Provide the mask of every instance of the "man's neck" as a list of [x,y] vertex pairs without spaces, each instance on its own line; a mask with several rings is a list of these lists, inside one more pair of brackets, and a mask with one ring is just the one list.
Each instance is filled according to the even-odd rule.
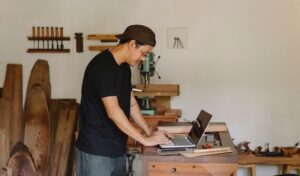
[[121,45],[117,45],[109,49],[109,50],[112,54],[114,57],[117,64],[120,65],[126,61],[126,53],[125,48],[126,50],[125,46]]

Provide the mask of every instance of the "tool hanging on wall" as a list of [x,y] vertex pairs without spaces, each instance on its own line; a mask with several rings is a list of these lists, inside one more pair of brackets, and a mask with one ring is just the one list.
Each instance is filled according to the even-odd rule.
[[81,53],[79,52],[83,52],[83,33],[75,33],[76,45],[76,52]]
[[178,37],[174,37],[174,41],[173,48],[179,48],[183,49],[184,47],[184,46],[180,38]]
[[154,58],[155,54],[152,52],[150,52],[146,57],[144,61],[143,62],[139,64],[139,68],[141,77],[141,81],[145,88],[150,84],[150,77],[155,75],[153,74],[156,74],[160,80],[161,78],[155,69],[158,62],[160,58],[160,56],[158,56],[157,60],[155,63]]
[[71,40],[70,39],[70,37],[65,37],[63,33],[63,27],[34,27],[33,25],[32,30],[32,36],[28,37],[27,36],[28,40],[32,40],[33,42],[33,48],[30,48],[26,51],[29,53],[66,53],[70,52],[70,49],[64,49],[64,45],[63,41]]

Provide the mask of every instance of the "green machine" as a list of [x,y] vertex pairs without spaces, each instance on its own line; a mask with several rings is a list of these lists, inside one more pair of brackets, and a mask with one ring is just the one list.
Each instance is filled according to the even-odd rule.
[[[150,83],[150,77],[154,76],[155,74],[157,75],[160,80],[161,78],[157,72],[156,70],[156,66],[160,58],[160,56],[159,55],[156,61],[154,60],[155,54],[152,52],[150,52],[142,63],[140,63],[139,67],[141,79],[141,81],[144,86],[144,88],[147,88]],[[141,113],[144,115],[156,115],[156,111],[155,109],[151,107],[150,103],[151,97],[141,97],[143,98],[138,98],[138,101],[141,108]]]

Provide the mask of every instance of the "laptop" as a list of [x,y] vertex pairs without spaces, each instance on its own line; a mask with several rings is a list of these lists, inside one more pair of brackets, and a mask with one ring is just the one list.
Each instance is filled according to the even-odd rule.
[[193,123],[193,125],[188,135],[186,136],[181,136],[175,137],[171,139],[171,143],[162,145],[159,146],[163,149],[191,148],[195,148],[200,142],[201,138],[203,135],[212,117],[212,115],[203,110],[202,109],[197,118]]

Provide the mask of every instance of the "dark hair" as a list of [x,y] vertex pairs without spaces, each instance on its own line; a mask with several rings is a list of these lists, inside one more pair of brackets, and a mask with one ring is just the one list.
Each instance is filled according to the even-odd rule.
[[133,39],[121,39],[119,42],[119,44],[124,44],[132,40],[134,40],[137,47],[138,49],[141,45],[145,45],[143,43]]

